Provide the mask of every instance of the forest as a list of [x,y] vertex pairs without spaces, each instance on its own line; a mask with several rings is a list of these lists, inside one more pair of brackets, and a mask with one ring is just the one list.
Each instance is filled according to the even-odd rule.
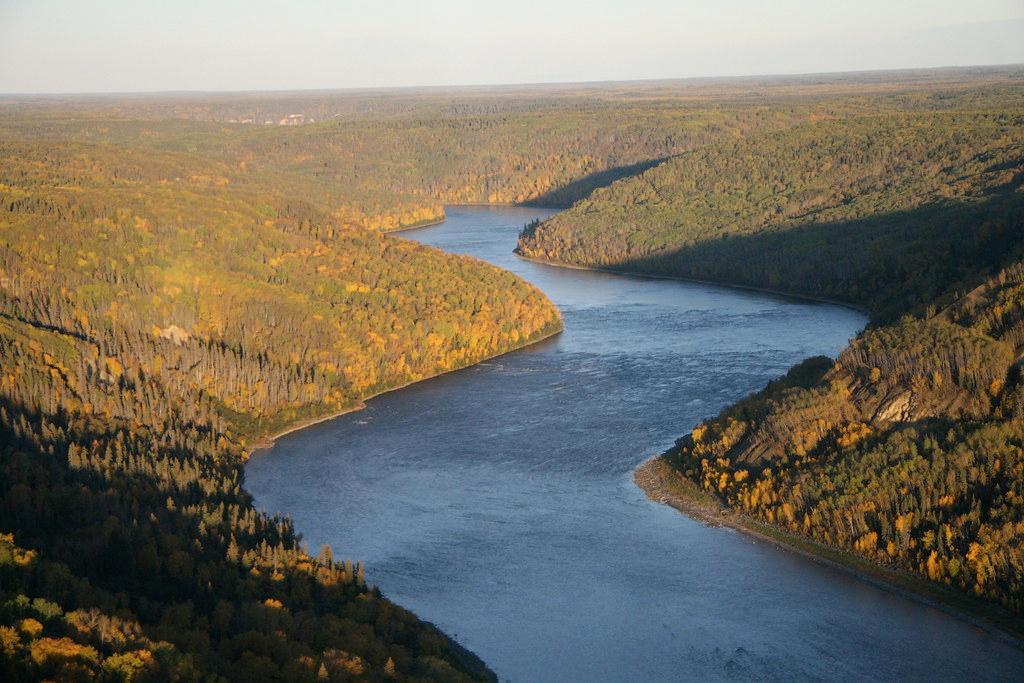
[[1024,390],[1020,362],[1024,338],[1024,263],[1019,259],[943,309],[868,328],[835,359],[811,358],[763,390],[699,425],[663,458],[691,481],[745,515],[819,542],[993,601],[1018,615],[1024,610]]
[[288,427],[358,407],[372,395],[522,347],[561,330],[561,315],[536,287],[482,262],[437,251],[385,233],[442,220],[446,203],[517,203],[572,208],[524,231],[518,250],[529,257],[580,265],[715,280],[838,299],[870,309],[875,323],[836,360],[815,359],[693,431],[667,458],[684,474],[746,514],[1006,605],[1024,610],[1021,499],[1024,387],[1020,369],[1024,296],[1020,242],[1024,94],[1019,68],[868,74],[839,77],[382,92],[0,98],[0,677],[12,680],[490,680],[494,675],[470,652],[382,595],[357,559],[306,547],[288,519],[258,512],[244,486],[244,463],[254,447]]
[[529,226],[520,239],[518,251],[531,258],[607,269],[661,274],[759,287],[843,301],[865,307],[878,317],[891,317],[937,298],[957,284],[975,282],[980,271],[1019,239],[1021,162],[1024,157],[1024,92],[1017,90],[1000,97],[965,94],[944,98],[940,107],[927,100],[864,108],[859,104],[820,107],[786,129],[727,139],[674,157],[638,175],[615,182],[541,224]]
[[185,152],[134,148],[90,140],[32,139],[4,134],[0,146],[0,508],[4,536],[0,541],[0,678],[18,679],[209,680],[489,679],[484,665],[432,627],[379,595],[357,561],[334,557],[330,549],[306,550],[289,520],[258,513],[243,486],[243,463],[255,443],[295,422],[351,409],[371,395],[508,351],[559,331],[560,314],[536,288],[492,266],[383,235],[337,213],[314,186],[292,194],[290,182],[228,180],[216,150]]
[[1024,330],[1024,90],[1018,89],[905,99],[869,107],[838,101],[783,129],[726,139],[676,156],[641,173],[600,188],[565,212],[525,228],[517,250],[530,258],[590,267],[729,283],[842,301],[869,310],[873,321],[836,359],[812,358],[763,390],[697,426],[662,458],[690,482],[749,519],[991,601],[1019,615],[1024,611],[1024,412],[1024,377],[1021,372]]

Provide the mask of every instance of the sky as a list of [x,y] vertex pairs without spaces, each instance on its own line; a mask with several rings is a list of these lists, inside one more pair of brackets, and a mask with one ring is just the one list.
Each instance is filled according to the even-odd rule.
[[518,0],[507,2],[485,0],[0,0],[0,93],[141,92],[176,90],[263,90],[564,82],[803,73],[1024,62],[1024,0]]

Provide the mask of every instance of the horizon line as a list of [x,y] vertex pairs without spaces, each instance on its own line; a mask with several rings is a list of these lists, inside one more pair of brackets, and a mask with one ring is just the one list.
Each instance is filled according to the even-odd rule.
[[624,79],[602,79],[571,81],[541,81],[485,83],[325,87],[319,88],[286,88],[207,90],[201,89],[135,90],[86,91],[0,92],[0,98],[31,98],[86,97],[216,95],[327,93],[410,92],[429,90],[458,90],[532,88],[567,86],[599,86],[641,84],[758,80],[790,78],[835,77],[893,73],[984,70],[993,71],[1012,69],[1024,69],[1024,62],[902,67],[813,72],[802,71],[721,75],[697,75]]

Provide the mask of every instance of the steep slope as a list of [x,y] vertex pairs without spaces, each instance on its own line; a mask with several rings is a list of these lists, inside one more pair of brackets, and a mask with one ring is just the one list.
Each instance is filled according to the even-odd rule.
[[[950,453],[980,424],[1001,455],[971,467],[960,453],[939,502],[967,518],[940,517],[958,534],[937,550],[931,502],[915,503],[914,517],[897,517],[896,551],[890,555],[886,527],[866,516],[832,544],[862,543],[866,555],[911,568],[943,562],[941,579],[1019,608],[1016,433],[1021,393],[1016,365],[1001,373],[1020,348],[1019,332],[1002,330],[1017,310],[993,283],[946,309],[1007,259],[1020,235],[1020,69],[995,72],[691,85],[659,84],[492,93],[247,95],[150,98],[0,99],[0,532],[0,678],[212,679],[487,679],[487,668],[453,642],[367,587],[360,565],[305,550],[288,520],[257,513],[243,487],[243,461],[254,444],[290,424],[351,408],[374,393],[513,349],[561,329],[557,312],[536,289],[502,271],[378,234],[441,219],[443,202],[586,202],[528,234],[522,247],[536,256],[769,286],[861,302],[889,320],[910,309],[919,314],[842,359],[803,367],[793,405],[772,402],[756,425],[744,425],[736,458],[710,474],[716,494],[743,496],[741,485],[803,452],[824,458],[843,444],[881,444],[907,426],[947,436]],[[289,117],[297,108],[318,122],[297,127],[253,125]],[[701,179],[703,200],[689,203],[691,172]],[[916,447],[904,440],[889,448],[899,463]],[[755,513],[785,525],[789,517],[766,506]],[[678,211],[703,227],[670,223]],[[936,344],[952,345],[953,355],[928,354]],[[614,207],[625,196],[621,235]],[[852,399],[831,386],[845,381]]]

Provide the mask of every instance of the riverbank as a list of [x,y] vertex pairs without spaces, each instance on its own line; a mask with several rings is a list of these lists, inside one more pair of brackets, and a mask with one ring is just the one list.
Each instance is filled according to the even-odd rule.
[[289,434],[361,409],[366,406],[364,402],[360,401],[357,405],[329,413],[324,415],[301,419],[290,423],[282,430],[268,436],[262,437],[247,449],[249,455],[261,450],[271,449],[277,440]]
[[284,428],[269,435],[258,437],[252,446],[247,449],[248,457],[257,452],[267,450],[273,447],[277,441],[287,435],[365,408],[366,402],[383,395],[400,390],[415,384],[471,368],[477,365],[524,349],[554,337],[561,333],[564,327],[559,316],[559,324],[548,330],[544,330],[523,344],[516,347],[489,355],[462,366],[442,371],[386,388],[363,397],[353,406],[322,415],[304,418],[290,423]]
[[717,498],[701,489],[667,462],[663,454],[648,459],[634,470],[634,481],[650,500],[670,506],[689,517],[710,525],[728,527],[760,541],[768,542],[818,563],[843,572],[873,586],[932,607],[982,630],[1005,643],[1024,650],[1024,621],[999,607],[909,573],[888,568],[846,551],[827,546],[748,517],[723,505]]
[[519,252],[517,247],[513,253],[519,258],[530,262],[553,267],[643,278],[687,282],[761,293],[799,300],[838,306],[859,312],[871,318],[872,313],[866,308],[854,303],[786,291],[740,284],[678,276],[657,274],[619,269],[579,265],[527,256]]

